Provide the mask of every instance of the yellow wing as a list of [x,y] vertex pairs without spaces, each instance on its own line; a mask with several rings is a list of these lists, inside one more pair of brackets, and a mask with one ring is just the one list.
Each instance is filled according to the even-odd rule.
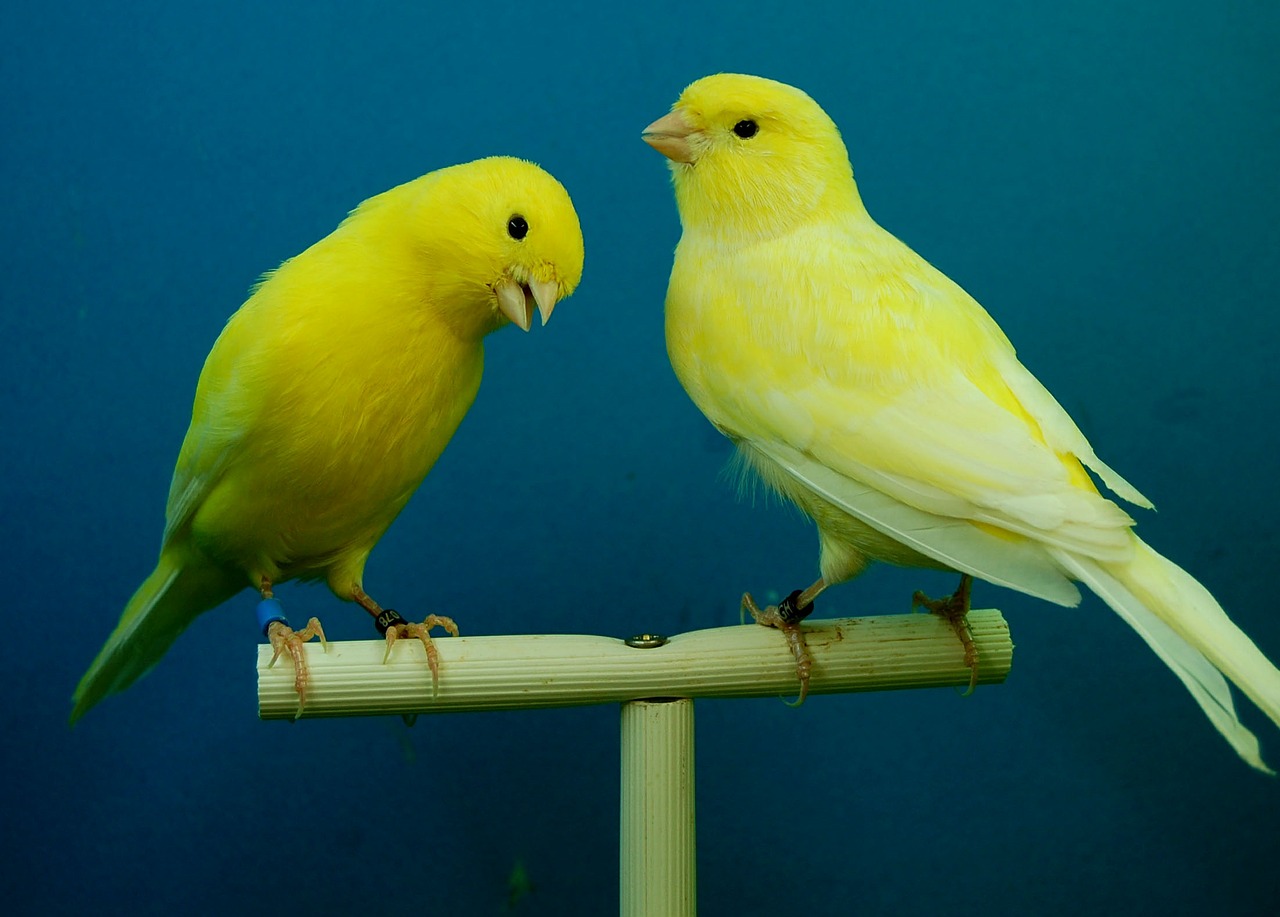
[[[820,225],[758,247],[684,252],[673,278],[668,319],[684,331],[673,335],[672,361],[708,417],[744,446],[749,458],[764,457],[800,483],[800,489],[782,488],[805,507],[806,491],[943,565],[1068,605],[1078,601],[1079,593],[1042,546],[1052,546],[1104,561],[1122,560],[1132,554],[1131,517],[1096,491],[1080,462],[1088,464],[1120,495],[1149,507],[1140,493],[1097,459],[1087,441],[1054,399],[1017,360],[1011,345],[983,309],[959,287],[869,220],[853,227]],[[707,271],[705,261],[717,258],[730,262]]]
[[262,340],[245,331],[244,311],[235,314],[221,333],[207,359],[199,380],[190,423],[176,463],[166,506],[166,523],[161,547],[170,544],[176,533],[184,529],[199,506],[220,479],[225,469],[236,463],[246,431],[253,428],[253,420],[261,406],[261,388],[244,384],[243,376],[235,371],[238,364],[247,362]]

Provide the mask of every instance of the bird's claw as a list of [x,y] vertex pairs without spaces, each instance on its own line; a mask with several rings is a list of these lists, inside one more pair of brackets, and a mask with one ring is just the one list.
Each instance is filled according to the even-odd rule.
[[283,652],[287,651],[293,663],[295,671],[295,688],[299,701],[295,719],[300,717],[305,704],[307,687],[309,682],[309,671],[302,645],[317,636],[327,653],[327,642],[321,625],[317,617],[311,617],[305,627],[298,631],[293,631],[285,622],[275,621],[269,625],[267,635],[274,651],[269,667],[273,667]]
[[979,672],[979,662],[977,650],[967,618],[970,602],[972,577],[962,573],[960,585],[952,595],[939,599],[932,599],[920,591],[914,592],[912,600],[912,610],[922,607],[948,622],[958,637],[964,650],[964,663],[970,670],[970,682],[963,696],[968,696],[975,691]]
[[423,644],[432,677],[432,693],[433,697],[438,693],[439,661],[437,650],[429,634],[431,627],[440,626],[453,637],[459,636],[459,630],[452,618],[432,614],[420,623],[411,623],[407,622],[390,624],[385,630],[386,650],[384,657],[384,664],[389,660],[392,648],[400,637],[418,638]]
[[800,683],[800,691],[796,700],[790,704],[797,707],[806,700],[813,662],[800,624],[814,609],[813,601],[800,607],[796,604],[802,590],[795,590],[776,606],[769,606],[762,611],[748,592],[743,595],[741,609],[749,613],[758,624],[777,628],[783,633],[795,660],[797,673]]

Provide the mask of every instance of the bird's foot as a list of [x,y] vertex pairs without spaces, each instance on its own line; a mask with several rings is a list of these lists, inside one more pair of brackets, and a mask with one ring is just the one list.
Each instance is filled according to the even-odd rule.
[[440,664],[437,650],[429,633],[434,626],[440,626],[453,637],[459,636],[459,630],[452,618],[432,614],[420,623],[408,622],[393,609],[385,609],[377,621],[378,627],[383,630],[386,640],[386,652],[384,656],[384,664],[389,660],[392,649],[398,638],[417,638],[423,643],[432,678],[432,693],[434,697],[438,691],[439,671]]
[[931,599],[922,592],[918,591],[913,594],[912,603],[913,610],[922,607],[947,621],[953,629],[960,641],[964,650],[964,663],[970,670],[970,681],[964,696],[972,694],[976,687],[979,672],[977,651],[967,619],[970,603],[972,576],[962,573],[960,584],[954,594],[940,599]]
[[301,716],[305,704],[307,688],[309,681],[309,671],[302,645],[315,637],[319,638],[323,647],[327,650],[327,643],[321,624],[317,618],[311,617],[306,626],[301,630],[295,632],[281,616],[271,621],[265,626],[266,635],[274,650],[273,656],[269,666],[273,666],[281,655],[287,651],[293,663],[295,671],[295,688],[299,701],[295,719]]
[[749,593],[743,595],[741,607],[743,611],[748,612],[758,624],[777,628],[783,632],[795,660],[797,674],[800,681],[800,693],[791,706],[798,706],[803,703],[807,696],[813,663],[801,626],[801,621],[814,610],[813,601],[798,606],[797,601],[802,595],[801,590],[795,590],[776,606],[769,606],[762,611]]

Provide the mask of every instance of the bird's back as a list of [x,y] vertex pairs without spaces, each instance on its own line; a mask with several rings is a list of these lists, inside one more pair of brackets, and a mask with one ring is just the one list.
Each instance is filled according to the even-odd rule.
[[[859,207],[828,219],[815,219],[783,237],[737,246],[685,237],[679,246],[668,299],[668,346],[674,368],[699,408],[740,444],[754,469],[816,519],[828,550],[823,572],[837,579],[853,574],[833,546],[854,544],[861,554],[893,562],[978,568],[985,577],[1056,601],[1073,602],[1077,594],[1049,561],[999,535],[1001,531],[1031,531],[1108,558],[1130,552],[1127,515],[1099,495],[1079,459],[1094,457],[1072,423],[1020,364],[1003,332],[968,294],[870,219]],[[966,533],[977,528],[981,550],[967,553]],[[934,534],[903,541],[907,530],[924,528]]]

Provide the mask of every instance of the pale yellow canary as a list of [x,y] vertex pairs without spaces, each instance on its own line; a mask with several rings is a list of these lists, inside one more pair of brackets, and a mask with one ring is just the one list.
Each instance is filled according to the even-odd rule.
[[[390,642],[406,632],[423,639],[435,674],[435,652],[425,631],[434,623],[456,632],[451,620],[431,615],[423,625],[409,625],[364,594],[362,580],[366,559],[440,455],[477,394],[483,367],[483,337],[511,321],[528,331],[535,306],[545,323],[556,303],[573,292],[582,275],[583,243],[578,217],[564,186],[537,165],[509,157],[494,157],[434,171],[362,202],[332,233],[266,276],[226,325],[205,362],[170,489],[162,545],[156,569],[138,589],[75,692],[72,722],[107,695],[124,689],[153,666],[195,617],[250,586],[270,600],[272,585],[294,578],[325,580],[337,597],[358,602],[385,627]],[[263,621],[278,652],[288,648],[298,667],[300,702],[306,685],[300,642],[319,631],[313,625],[294,634],[283,621]]]
[[825,586],[856,576],[871,560],[956,570],[964,574],[958,602],[967,611],[967,574],[1064,605],[1078,604],[1077,581],[1086,584],[1131,625],[1183,682],[1212,722],[1247,763],[1266,771],[1255,737],[1239,722],[1224,675],[1280,725],[1280,673],[1195,579],[1135,537],[1132,517],[1096,489],[1086,467],[1120,498],[1147,508],[1151,503],[1100,460],[1064,410],[1017,358],[1007,337],[977,302],[867,215],[839,131],[823,110],[799,89],[758,77],[722,74],[695,81],[642,137],[669,158],[682,230],[665,303],[669,360],[688,394],[715,426],[735,443],[744,462],[815,521],[820,539],[820,580],[760,616],[768,623],[787,626]]

